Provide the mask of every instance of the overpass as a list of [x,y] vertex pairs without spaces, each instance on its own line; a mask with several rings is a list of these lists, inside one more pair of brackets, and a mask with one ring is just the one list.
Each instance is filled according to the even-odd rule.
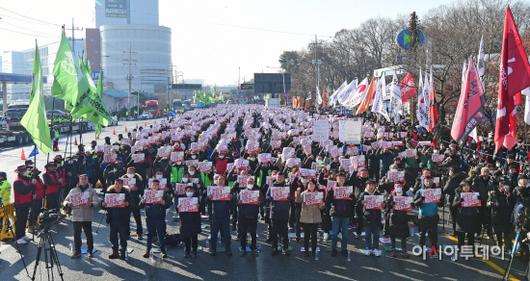
[[[3,107],[2,111],[5,112],[7,109],[7,85],[8,83],[13,84],[28,84],[32,82],[32,75],[18,74],[8,73],[4,73],[0,72],[0,80],[2,92],[3,103]],[[43,83],[47,83],[47,78],[48,77],[44,76],[42,77]]]

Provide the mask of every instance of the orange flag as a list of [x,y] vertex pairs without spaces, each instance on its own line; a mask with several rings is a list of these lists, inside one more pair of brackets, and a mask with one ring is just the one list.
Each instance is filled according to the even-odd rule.
[[368,87],[367,92],[364,99],[362,100],[357,109],[356,114],[360,114],[366,112],[369,107],[373,101],[375,93],[376,87],[376,79],[373,79],[370,83]]

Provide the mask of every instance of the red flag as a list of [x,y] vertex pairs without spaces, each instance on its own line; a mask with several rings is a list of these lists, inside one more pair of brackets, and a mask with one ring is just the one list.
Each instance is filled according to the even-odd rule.
[[411,73],[407,73],[405,77],[403,79],[400,84],[400,89],[402,93],[402,103],[405,103],[410,99],[417,95],[417,91],[413,76]]
[[498,100],[495,131],[495,154],[503,145],[510,150],[515,146],[517,138],[517,131],[516,120],[517,106],[522,104],[520,91],[530,86],[530,67],[528,63],[528,58],[524,49],[516,26],[514,22],[512,13],[508,5],[506,11],[501,56],[501,64],[499,76]]
[[452,138],[457,141],[469,135],[469,134],[483,118],[484,91],[480,83],[478,70],[470,58],[462,87],[462,89],[453,121],[451,132]]
[[324,89],[322,97],[322,101],[323,101],[322,105],[323,107],[327,107],[328,92],[327,89],[328,88]]
[[432,77],[432,71],[431,73],[430,81],[429,94],[429,129],[428,127],[429,132],[433,132],[438,122],[439,116],[438,106],[436,102],[436,92],[434,86],[434,81]]

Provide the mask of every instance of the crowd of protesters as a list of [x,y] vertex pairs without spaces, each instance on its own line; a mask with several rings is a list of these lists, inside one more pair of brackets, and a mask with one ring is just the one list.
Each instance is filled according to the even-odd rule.
[[[289,232],[294,233],[297,241],[303,240],[304,256],[316,255],[320,235],[324,240],[331,239],[331,256],[347,256],[351,236],[365,238],[363,253],[367,256],[382,256],[380,237],[389,237],[392,255],[408,259],[411,248],[408,242],[412,224],[419,227],[419,245],[437,248],[440,219],[446,209],[450,216],[448,226],[458,240],[458,246],[475,245],[476,238],[488,239],[510,251],[515,232],[522,231],[525,237],[530,228],[530,191],[527,177],[530,158],[526,147],[519,145],[510,151],[502,150],[494,157],[492,136],[479,137],[478,142],[451,143],[442,129],[434,136],[423,128],[411,125],[409,120],[396,126],[372,115],[363,116],[361,143],[339,142],[339,123],[347,117],[329,112],[316,113],[258,106],[227,105],[205,110],[196,110],[131,131],[114,139],[107,137],[101,142],[93,141],[86,147],[80,144],[78,153],[68,161],[59,156],[46,164],[42,174],[30,160],[15,169],[16,180],[12,183],[16,221],[16,244],[26,244],[31,240],[25,233],[37,231],[40,208],[59,210],[72,218],[74,231],[73,259],[81,256],[81,232],[85,233],[89,257],[93,255],[92,225],[95,211],[100,208],[105,211],[113,250],[109,258],[126,259],[127,245],[131,231],[138,240],[146,239],[145,259],[150,257],[154,243],[158,244],[163,258],[167,257],[166,226],[168,209],[174,208],[179,218],[180,238],[185,246],[185,257],[197,257],[199,233],[207,234],[202,225],[209,226],[209,254],[216,256],[220,241],[226,255],[232,256],[231,233],[235,231],[241,247],[240,256],[246,255],[248,246],[252,255],[258,255],[256,234],[259,223],[264,223],[272,255],[290,255]],[[316,120],[327,120],[330,125],[328,139],[316,139],[313,130]],[[0,171],[0,197],[7,206],[10,187],[5,173]],[[110,194],[118,194],[113,204],[109,203]],[[522,250],[526,256],[529,249],[525,245]]]

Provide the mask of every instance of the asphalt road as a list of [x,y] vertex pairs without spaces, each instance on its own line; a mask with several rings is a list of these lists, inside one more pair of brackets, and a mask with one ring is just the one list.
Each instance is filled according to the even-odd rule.
[[[330,256],[330,242],[319,240],[320,251],[318,260],[304,257],[300,249],[303,243],[290,239],[293,250],[291,256],[271,256],[270,244],[265,241],[266,235],[264,226],[260,221],[258,243],[262,250],[258,257],[247,256],[242,258],[238,256],[239,241],[232,240],[233,257],[228,257],[221,253],[214,257],[210,256],[206,247],[209,230],[205,227],[200,237],[199,257],[195,259],[185,259],[182,246],[168,249],[169,258],[162,260],[158,253],[147,259],[141,257],[145,251],[145,240],[139,241],[133,236],[129,242],[129,248],[133,250],[127,261],[107,259],[110,253],[109,230],[105,223],[103,210],[97,214],[94,224],[96,254],[94,258],[89,258],[85,255],[79,260],[70,259],[70,245],[73,241],[73,228],[68,219],[53,227],[52,232],[65,280],[102,280],[106,281],[123,280],[154,280],[159,281],[172,280],[379,280],[500,280],[507,261],[492,257],[488,262],[478,258],[453,261],[446,257],[441,261],[436,258],[423,258],[412,256],[408,259],[390,257],[390,252],[384,252],[382,257],[365,257],[359,250],[364,248],[364,240],[350,237],[350,258]],[[13,243],[0,243],[0,280],[32,280],[27,275],[19,254]],[[8,171],[11,181],[14,177],[13,169],[20,164],[20,148],[0,152],[0,170]],[[38,243],[34,242],[19,247],[28,266],[29,274],[33,272]],[[119,127],[105,128],[100,139],[112,134],[113,128],[118,134],[124,132],[125,124],[130,130],[138,124],[143,125],[144,121],[140,122],[121,122]],[[523,280],[525,265],[520,259],[516,259],[511,280]],[[174,212],[172,207],[168,216],[168,233],[178,233],[178,223],[172,219]],[[37,270],[35,280],[48,280],[45,264],[41,261]],[[440,227],[440,245],[453,245],[457,242],[447,234],[442,232]],[[37,155],[38,165],[41,169],[46,160],[46,155]],[[94,132],[83,135],[85,144],[94,138]],[[418,242],[417,235],[409,238],[409,249]],[[32,147],[23,147],[27,155],[31,151]],[[55,280],[60,280],[54,267]],[[65,138],[60,145],[63,150]],[[130,223],[134,229],[134,219]],[[235,240],[235,232],[231,236]]]

